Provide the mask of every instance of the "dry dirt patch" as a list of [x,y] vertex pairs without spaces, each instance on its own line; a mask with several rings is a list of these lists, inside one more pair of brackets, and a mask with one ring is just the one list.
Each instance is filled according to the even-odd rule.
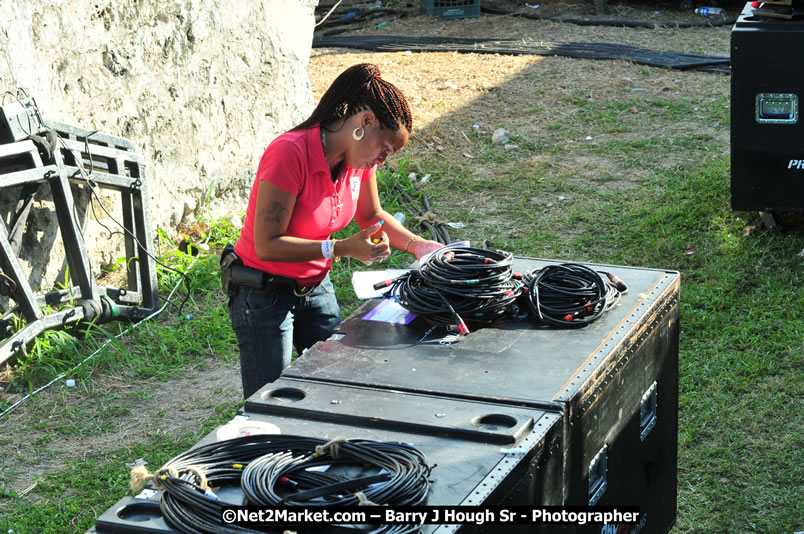
[[[197,431],[205,421],[216,415],[215,406],[230,405],[242,398],[239,366],[216,361],[207,363],[203,368],[190,367],[184,370],[184,376],[164,381],[154,379],[137,381],[125,380],[115,376],[97,376],[85,381],[78,381],[75,388],[68,388],[63,381],[32,398],[14,410],[3,424],[0,452],[0,487],[10,491],[25,492],[35,486],[37,476],[64,469],[67,459],[87,459],[147,442],[157,435],[180,436]],[[137,458],[122,458],[128,464]]]

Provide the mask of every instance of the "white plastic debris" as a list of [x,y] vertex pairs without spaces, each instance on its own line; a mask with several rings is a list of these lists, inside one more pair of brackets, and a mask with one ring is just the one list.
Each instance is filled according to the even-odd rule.
[[449,82],[445,82],[445,86],[451,89],[456,90],[458,89],[458,86],[453,83]]
[[504,145],[504,149],[506,150],[510,150],[518,148],[518,144],[508,143]]
[[473,124],[473,129],[478,130],[479,130],[480,126],[477,124]]
[[427,173],[429,174],[427,174],[421,178],[421,182],[424,183],[430,182],[429,181],[431,174]]
[[594,140],[593,139],[593,137],[591,136],[586,136],[585,140],[588,141]]
[[408,179],[413,182],[415,182],[417,178],[417,174],[414,172],[412,172],[408,174]]
[[452,228],[458,229],[463,228],[465,227],[464,223],[460,222],[448,222],[447,225]]
[[76,383],[74,379],[68,379],[65,381],[65,385],[70,388],[75,387]]
[[493,132],[492,137],[492,142],[496,144],[503,145],[509,141],[510,135],[509,131],[503,128],[498,128]]

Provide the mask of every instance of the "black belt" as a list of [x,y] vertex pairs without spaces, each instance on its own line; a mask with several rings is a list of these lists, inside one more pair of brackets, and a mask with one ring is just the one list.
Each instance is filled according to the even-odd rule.
[[238,287],[246,287],[265,290],[270,289],[291,293],[297,296],[305,296],[312,292],[318,285],[308,286],[302,286],[294,279],[268,273],[261,270],[245,266],[240,258],[235,255],[230,244],[224,248],[221,258],[222,282],[224,293],[230,296],[234,295]]
[[318,283],[312,286],[303,286],[299,284],[297,280],[277,275],[266,274],[262,289],[272,289],[292,292],[295,296],[304,296],[310,293],[318,287]]

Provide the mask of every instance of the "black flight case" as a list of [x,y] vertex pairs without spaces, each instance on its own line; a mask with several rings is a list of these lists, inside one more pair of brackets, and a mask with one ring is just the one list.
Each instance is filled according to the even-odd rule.
[[[369,300],[344,321],[333,338],[315,345],[287,368],[280,379],[265,386],[247,400],[239,417],[275,424],[282,433],[329,439],[339,437],[411,442],[422,450],[433,467],[428,506],[639,506],[639,524],[531,525],[466,524],[425,525],[421,532],[501,532],[667,533],[675,523],[677,492],[679,273],[670,271],[589,264],[622,277],[629,288],[618,305],[595,322],[577,330],[544,327],[524,317],[500,327],[479,329],[462,338],[448,333],[441,327],[431,327],[419,318],[405,325],[365,319],[382,299]],[[94,532],[172,533],[159,512],[157,491],[123,499],[97,520]],[[516,257],[513,268],[520,273],[556,262]],[[243,496],[232,488],[231,501],[240,505]]]

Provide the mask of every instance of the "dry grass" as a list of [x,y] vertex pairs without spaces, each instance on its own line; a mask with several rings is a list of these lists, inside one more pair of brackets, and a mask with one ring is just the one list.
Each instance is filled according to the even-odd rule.
[[[728,93],[729,78],[723,75],[646,67],[623,60],[580,60],[575,58],[445,52],[402,52],[382,53],[349,49],[313,49],[309,69],[315,98],[319,98],[334,78],[348,66],[361,62],[375,63],[381,68],[384,78],[395,84],[407,95],[414,114],[414,134],[402,155],[423,163],[436,160],[443,166],[463,168],[470,162],[471,173],[480,178],[498,173],[495,165],[485,166],[471,158],[476,141],[468,138],[478,124],[480,134],[491,135],[494,129],[502,127],[537,144],[556,135],[549,126],[575,115],[578,107],[568,102],[568,97],[584,98],[589,102],[630,102],[637,90],[642,95],[681,100],[692,97],[720,97]],[[518,38],[566,42],[592,42],[625,44],[657,50],[728,56],[730,27],[683,29],[654,29],[581,26],[498,15],[485,15],[475,18],[448,20],[420,15],[415,9],[408,9],[409,16],[393,21],[380,31],[371,25],[348,35],[455,36]],[[700,17],[671,9],[657,11],[656,5],[611,5],[612,12],[607,18],[656,22],[701,21]],[[595,16],[592,2],[565,3],[549,2],[540,13],[567,16]],[[561,168],[586,169],[590,162],[561,155],[523,163],[525,167],[545,165]],[[653,123],[646,123],[644,132],[630,125],[628,135],[638,138],[656,134]],[[593,171],[622,176],[622,169],[611,169],[605,160],[595,162]],[[672,136],[686,126],[682,124],[666,124],[658,135]],[[584,141],[588,134],[599,144],[607,139],[598,132],[589,131],[581,139],[568,139],[567,144]],[[510,10],[525,9],[520,2],[491,2],[494,6]]]

